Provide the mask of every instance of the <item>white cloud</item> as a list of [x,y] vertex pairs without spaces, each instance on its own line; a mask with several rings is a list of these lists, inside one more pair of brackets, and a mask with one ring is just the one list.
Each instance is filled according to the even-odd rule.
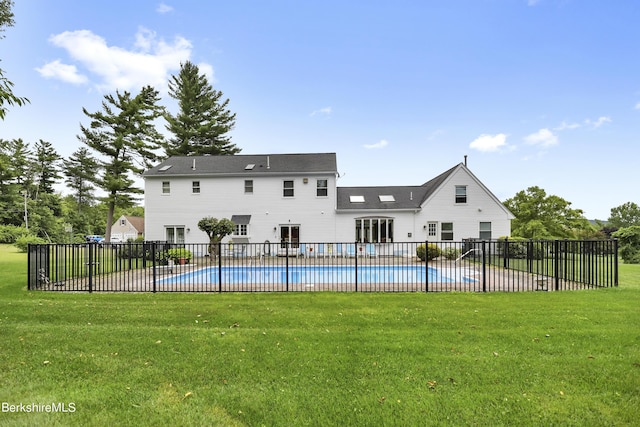
[[166,3],[160,3],[156,9],[156,12],[163,14],[168,13],[173,11],[173,7],[170,6],[165,4]]
[[486,152],[492,152],[497,151],[507,146],[506,141],[508,135],[501,133],[495,135],[483,134],[481,135],[470,143],[469,147],[476,150]]
[[610,117],[602,116],[597,119],[597,120],[593,121],[589,119],[585,120],[585,124],[588,126],[592,127],[594,129],[598,128],[607,123],[609,123],[612,121]]
[[60,60],[56,60],[46,64],[40,68],[36,68],[40,75],[46,78],[52,78],[61,80],[68,83],[77,84],[85,84],[89,81],[87,77],[79,73],[75,65],[62,64]]
[[190,57],[192,46],[188,40],[179,36],[175,37],[172,43],[168,43],[158,37],[154,32],[141,27],[135,37],[135,46],[130,50],[115,46],[109,46],[105,39],[88,30],[68,31],[50,37],[49,41],[55,46],[65,49],[71,58],[99,79],[96,84],[100,90],[109,91],[116,89],[123,90],[138,89],[145,85],[151,85],[161,91],[165,91],[169,73],[180,69],[180,62],[186,62]]
[[528,0],[527,2],[528,6],[534,6],[538,3],[539,3],[540,0]]
[[386,140],[382,140],[377,143],[373,144],[367,144],[363,145],[364,148],[369,149],[380,149],[385,147],[388,145],[388,141]]
[[318,115],[330,116],[332,112],[332,107],[328,106],[330,107],[325,107],[314,111],[309,115],[312,117]]
[[582,126],[578,123],[568,123],[564,121],[558,126],[553,129],[557,131],[570,130],[576,129],[581,127]]
[[547,128],[543,128],[536,132],[525,137],[525,142],[531,145],[539,145],[543,147],[547,147],[558,144],[558,137],[555,135]]
[[640,102],[638,102],[635,106],[635,108],[636,110],[640,110]]

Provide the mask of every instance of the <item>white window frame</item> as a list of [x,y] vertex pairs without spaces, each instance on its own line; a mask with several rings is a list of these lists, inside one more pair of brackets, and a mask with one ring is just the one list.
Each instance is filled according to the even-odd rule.
[[244,180],[244,193],[247,194],[253,194],[254,190],[254,181],[251,179],[248,179]]
[[355,240],[361,243],[391,243],[394,239],[394,217],[362,217],[355,219]]
[[[295,181],[293,180],[283,180],[283,192],[282,194],[284,198],[291,198],[295,197]],[[290,183],[290,186],[287,185]]]
[[456,185],[455,188],[455,203],[458,204],[467,204],[468,200],[467,187],[466,185]]
[[192,181],[192,194],[200,194],[201,190],[200,181]]
[[185,243],[186,237],[185,230],[185,226],[181,225],[177,226],[173,225],[165,226],[165,240],[169,243],[181,244]]
[[428,222],[427,225],[427,236],[430,237],[437,237],[438,227],[438,223],[436,222]]
[[236,224],[234,229],[233,236],[248,236],[248,224]]
[[[324,198],[328,197],[328,180],[326,179],[317,179],[316,182],[317,182],[316,191],[316,197],[320,197]],[[323,184],[325,185],[320,185]],[[325,194],[320,194],[323,193]]]
[[[479,239],[488,241],[492,239],[492,223],[490,222],[479,222]],[[488,236],[487,238],[487,234],[488,232]]]
[[444,241],[450,241],[454,240],[454,223],[452,222],[442,222],[440,223],[441,235],[441,240]]
[[170,181],[162,181],[162,190],[161,190],[163,195],[167,195],[171,193],[171,190]]

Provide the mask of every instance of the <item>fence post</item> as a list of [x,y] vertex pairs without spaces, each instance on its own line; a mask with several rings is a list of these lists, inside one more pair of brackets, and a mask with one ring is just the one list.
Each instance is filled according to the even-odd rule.
[[555,239],[554,244],[554,283],[555,291],[559,291],[560,274],[559,276],[560,267],[560,263],[561,259],[560,254],[560,241]]
[[222,293],[222,255],[221,257],[222,251],[221,253],[222,247],[222,243],[218,241],[217,245],[218,269],[218,280],[219,284],[218,289],[218,293]]
[[285,240],[285,276],[286,290],[288,293],[289,289],[289,242]]
[[151,244],[151,250],[152,272],[152,292],[156,294],[156,243],[154,240]]
[[483,292],[486,292],[486,242],[484,239],[482,242],[482,280]]
[[88,292],[92,294],[93,278],[93,249],[92,249],[94,245],[93,243],[87,243],[88,253],[88,263],[87,267],[89,272],[88,273]]
[[613,260],[614,264],[614,286],[618,287],[618,240],[616,237],[613,241],[614,249],[614,258]]
[[358,245],[357,241],[354,245],[355,263],[355,292],[358,292]]
[[428,277],[429,273],[428,264],[428,255],[427,257],[428,249],[428,241],[425,241],[425,288],[425,292],[429,292],[429,281]]
[[509,244],[508,237],[506,237],[504,241],[503,256],[503,266],[505,269],[509,269],[509,256],[508,258],[509,252]]

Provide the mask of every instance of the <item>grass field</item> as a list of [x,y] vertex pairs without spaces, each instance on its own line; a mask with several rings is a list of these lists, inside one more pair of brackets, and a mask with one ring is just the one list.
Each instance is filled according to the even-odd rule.
[[[584,291],[529,293],[346,294],[328,293],[276,294],[89,294],[27,292],[26,288],[26,257],[9,246],[0,246],[0,403],[0,425],[271,425],[638,425],[640,409],[640,265],[620,265],[620,288]],[[39,409],[61,403],[74,412],[8,412],[35,403]]]

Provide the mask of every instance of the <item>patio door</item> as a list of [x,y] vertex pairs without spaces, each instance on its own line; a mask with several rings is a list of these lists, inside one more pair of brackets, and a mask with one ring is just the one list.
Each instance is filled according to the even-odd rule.
[[289,243],[289,248],[298,248],[300,240],[299,238],[300,234],[300,226],[287,224],[288,225],[280,225],[280,235],[281,247],[283,248],[285,247],[285,243]]

